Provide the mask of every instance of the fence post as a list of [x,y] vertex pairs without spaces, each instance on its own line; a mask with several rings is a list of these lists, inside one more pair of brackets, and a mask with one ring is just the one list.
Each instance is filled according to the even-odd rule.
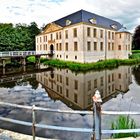
[[33,105],[32,108],[32,132],[33,140],[35,140],[35,125],[36,121],[35,116],[35,105]]
[[100,94],[100,93],[97,89],[95,93],[96,94],[92,97],[93,99],[93,109],[94,115],[93,119],[94,123],[94,134],[93,139],[96,140],[101,140],[101,104],[102,100]]
[[2,59],[2,64],[4,69],[6,65],[6,60],[4,59]]

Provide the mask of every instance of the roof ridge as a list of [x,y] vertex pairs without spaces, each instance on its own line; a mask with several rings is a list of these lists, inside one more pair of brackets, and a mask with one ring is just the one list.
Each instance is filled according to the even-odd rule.
[[81,19],[83,23],[83,11],[85,10],[81,9],[80,12],[81,10]]
[[53,22],[57,21],[61,19],[66,18],[77,13],[81,11],[83,9],[77,11],[67,15],[62,17],[63,18],[58,19],[54,21]]

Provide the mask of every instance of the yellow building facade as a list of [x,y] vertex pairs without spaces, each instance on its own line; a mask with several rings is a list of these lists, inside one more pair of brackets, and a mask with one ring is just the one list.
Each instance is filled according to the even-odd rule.
[[85,63],[90,62],[96,62],[101,60],[112,59],[127,59],[131,53],[131,46],[132,36],[129,32],[122,30],[123,28],[121,24],[115,21],[97,15],[83,10],[74,13],[63,18],[48,24],[46,26],[43,32],[40,34],[36,36],[36,50],[37,52],[44,51],[49,52],[47,53],[52,55],[48,55],[48,58],[54,59],[58,59],[68,61],[72,61]]

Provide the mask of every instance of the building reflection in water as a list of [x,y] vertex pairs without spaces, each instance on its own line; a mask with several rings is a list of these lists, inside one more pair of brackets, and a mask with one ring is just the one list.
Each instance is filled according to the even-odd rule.
[[118,68],[113,70],[95,71],[90,72],[86,73],[82,73],[76,74],[66,69],[55,69],[54,71],[48,72],[44,72],[36,74],[36,78],[38,82],[42,83],[50,97],[54,100],[60,100],[73,109],[89,110],[92,106],[92,97],[95,93],[96,90],[99,90],[101,94],[103,101],[103,103],[114,97],[119,93],[126,93],[129,89],[129,84],[130,86],[132,80],[131,75],[131,67],[127,66],[122,66]]

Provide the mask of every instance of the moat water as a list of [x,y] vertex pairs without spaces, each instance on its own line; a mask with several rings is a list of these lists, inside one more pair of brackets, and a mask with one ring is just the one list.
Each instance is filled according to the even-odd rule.
[[[84,73],[75,73],[67,69],[45,68],[43,65],[41,70],[38,70],[33,67],[8,68],[4,69],[0,69],[0,101],[5,102],[23,105],[28,105],[30,106],[35,105],[39,107],[67,110],[92,110],[92,97],[95,93],[96,90],[99,90],[101,94],[103,102],[102,103],[102,110],[135,111],[140,111],[140,66],[122,66],[116,69],[99,71],[92,71]],[[89,128],[93,128],[93,117],[89,115],[79,115],[81,114],[73,115],[75,114],[54,113],[38,111],[36,114],[36,119],[37,123],[60,126]],[[91,135],[87,133],[80,133],[61,131],[54,131],[46,129],[36,129],[37,135],[43,137],[59,139],[64,140],[90,140]],[[31,121],[31,111],[22,109],[17,109],[0,105],[0,116],[3,116],[9,118],[27,121]],[[0,122],[0,128],[8,129],[13,131],[20,132],[27,134],[31,134],[32,129],[28,127],[17,125],[11,124],[13,123]],[[111,129],[111,124],[117,117],[105,115],[106,116],[102,116],[102,129]],[[139,116],[131,116],[135,121],[138,127],[140,127]]]

